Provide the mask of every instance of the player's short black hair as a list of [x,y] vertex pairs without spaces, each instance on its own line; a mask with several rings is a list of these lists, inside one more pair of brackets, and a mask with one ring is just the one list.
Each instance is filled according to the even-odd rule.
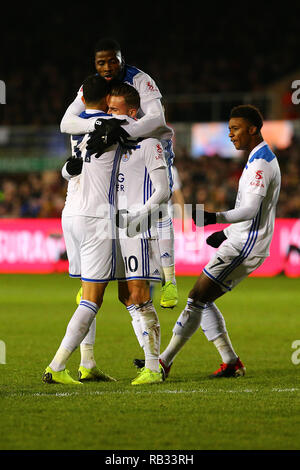
[[263,125],[263,117],[259,109],[253,105],[247,104],[249,105],[239,105],[231,109],[230,118],[243,118],[247,120],[250,124],[255,126],[256,128],[257,126],[257,132],[261,132],[260,131]]
[[84,100],[88,103],[97,103],[108,95],[110,90],[110,84],[102,77],[98,75],[90,75],[84,80],[82,88]]
[[124,97],[126,104],[133,107],[137,109],[140,107],[140,96],[137,90],[132,86],[126,83],[120,83],[112,85],[112,87],[110,91],[110,95],[113,96],[120,96]]
[[95,53],[101,51],[112,51],[110,50],[117,51],[121,51],[121,49],[120,45],[116,39],[110,38],[109,37],[105,38],[99,39],[95,45],[94,51]]

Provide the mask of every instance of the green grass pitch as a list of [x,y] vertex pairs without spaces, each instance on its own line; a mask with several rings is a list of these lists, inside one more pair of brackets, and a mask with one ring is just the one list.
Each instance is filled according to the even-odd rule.
[[[300,366],[292,362],[293,342],[300,339],[300,280],[282,277],[270,278],[249,278],[216,302],[224,315],[234,347],[247,368],[246,377],[236,379],[209,380],[208,375],[216,369],[221,361],[216,350],[199,330],[176,358],[169,378],[163,384],[133,388],[130,383],[137,374],[131,360],[142,355],[131,326],[130,317],[125,308],[118,302],[115,282],[108,285],[103,306],[98,314],[95,354],[99,367],[119,380],[115,383],[91,383],[80,386],[47,385],[41,382],[42,373],[56,352],[75,307],[74,299],[80,283],[70,279],[67,274],[47,275],[0,275],[1,289],[0,338],[6,345],[6,364],[0,364],[1,421],[0,450],[189,450],[295,450],[300,448]],[[164,310],[158,307],[159,289],[154,294],[162,331],[162,349],[168,343],[174,323],[185,304],[188,292],[196,278],[178,277],[180,303],[174,310]],[[68,364],[72,376],[76,378],[80,351],[75,351]]]

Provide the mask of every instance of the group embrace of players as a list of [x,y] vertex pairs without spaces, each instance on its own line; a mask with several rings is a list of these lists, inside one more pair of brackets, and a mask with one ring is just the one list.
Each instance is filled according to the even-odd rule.
[[[160,326],[157,313],[151,298],[150,282],[159,282],[163,284],[160,302],[162,307],[171,308],[177,304],[178,296],[175,276],[174,235],[172,221],[168,205],[173,189],[173,166],[172,131],[166,124],[160,91],[149,75],[125,63],[118,43],[111,39],[103,39],[97,43],[95,50],[95,65],[97,73],[86,78],[74,101],[67,110],[61,122],[61,131],[71,135],[72,154],[63,167],[62,174],[69,181],[66,201],[62,216],[62,224],[69,263],[69,276],[81,279],[82,287],[77,297],[77,307],[67,327],[65,335],[55,355],[42,376],[45,383],[80,384],[86,381],[112,381],[116,380],[98,368],[94,355],[96,316],[101,306],[106,286],[111,280],[118,280],[119,299],[131,314],[133,328],[145,357],[134,361],[139,373],[131,383],[135,385],[161,383],[168,377],[174,358],[188,340],[200,327],[209,341],[215,345],[222,359],[221,367],[212,374],[212,378],[235,377],[245,375],[245,368],[232,346],[222,314],[214,302],[261,265],[268,255],[274,227],[276,205],[280,188],[280,172],[277,159],[261,136],[262,118],[258,109],[248,105],[239,106],[232,109],[229,122],[229,137],[236,148],[247,152],[248,160],[240,179],[235,208],[226,212],[210,213],[193,209],[193,221],[199,226],[218,223],[231,223],[224,231],[213,233],[206,242],[219,250],[200,275],[189,294],[186,306],[176,320],[169,346],[160,354]],[[79,345],[81,356],[77,380],[73,379],[66,367],[68,359]]]

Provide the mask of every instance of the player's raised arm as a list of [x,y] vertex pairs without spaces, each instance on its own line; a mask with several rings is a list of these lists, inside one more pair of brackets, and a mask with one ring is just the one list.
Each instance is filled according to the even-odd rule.
[[80,89],[74,101],[70,104],[65,113],[61,121],[60,125],[60,129],[62,133],[73,134],[85,134],[91,132],[95,130],[95,123],[97,118],[88,120],[83,118],[79,117],[80,113],[86,109],[82,100],[82,93],[81,89]]
[[149,137],[155,130],[166,126],[166,123],[163,108],[160,99],[156,98],[141,104],[142,109],[145,114],[142,118],[123,127],[129,135],[130,137],[134,138],[145,137]]

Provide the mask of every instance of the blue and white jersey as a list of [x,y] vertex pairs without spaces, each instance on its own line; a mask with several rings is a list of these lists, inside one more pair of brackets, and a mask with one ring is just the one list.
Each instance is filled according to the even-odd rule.
[[[139,210],[149,199],[153,193],[153,186],[151,181],[150,174],[153,170],[163,167],[167,167],[164,156],[164,152],[161,144],[158,139],[149,138],[141,141],[135,149],[124,151],[121,155],[117,177],[116,190],[116,204],[118,209],[126,209],[129,211]],[[135,238],[156,238],[156,223],[149,231],[136,235]]]
[[[144,110],[151,101],[156,99],[161,100],[162,96],[154,80],[146,73],[134,66],[131,66],[126,64],[124,68],[124,73],[122,81],[134,87],[138,91],[140,98],[140,108],[137,117],[139,119],[146,115]],[[152,138],[156,138],[162,142],[164,148],[166,161],[169,167],[173,164],[174,156],[172,145],[172,140],[174,132],[166,123],[165,125],[160,125],[152,131],[140,137]],[[83,93],[82,86],[81,86],[73,103],[77,110],[78,114],[85,108],[82,100]]]
[[[108,219],[112,218],[115,202],[115,188],[116,174],[119,162],[120,152],[118,144],[112,146],[98,158],[91,154],[86,148],[87,142],[89,138],[89,134],[83,134],[85,135],[71,136],[72,154],[83,159],[83,165],[81,174],[70,179],[68,186],[67,196],[65,206],[63,211],[65,215],[80,215],[90,217],[96,217]],[[86,110],[79,116],[85,119],[99,117],[106,119],[112,116],[100,111],[90,110]]]
[[[154,99],[161,99],[162,96],[154,80],[146,73],[133,66],[125,65],[125,73],[123,78],[123,82],[133,86],[138,92],[140,96],[140,100],[141,104],[140,109],[137,115],[138,119],[142,118],[145,114],[143,110],[143,106],[150,101]],[[165,157],[168,167],[172,166],[174,158],[174,154],[172,146],[172,139],[174,132],[168,125],[158,127],[146,137],[151,137],[159,139],[162,143],[164,149]],[[172,186],[172,180],[171,173],[169,172],[171,188]]]
[[242,252],[240,253],[244,258],[250,255],[264,257],[269,256],[269,249],[273,234],[275,221],[276,207],[279,195],[281,182],[281,177],[279,165],[276,157],[264,140],[252,150],[239,182],[238,192],[235,205],[236,209],[243,203],[246,193],[253,193],[264,197],[258,213],[254,219],[242,222],[232,224],[224,230],[229,242]]

